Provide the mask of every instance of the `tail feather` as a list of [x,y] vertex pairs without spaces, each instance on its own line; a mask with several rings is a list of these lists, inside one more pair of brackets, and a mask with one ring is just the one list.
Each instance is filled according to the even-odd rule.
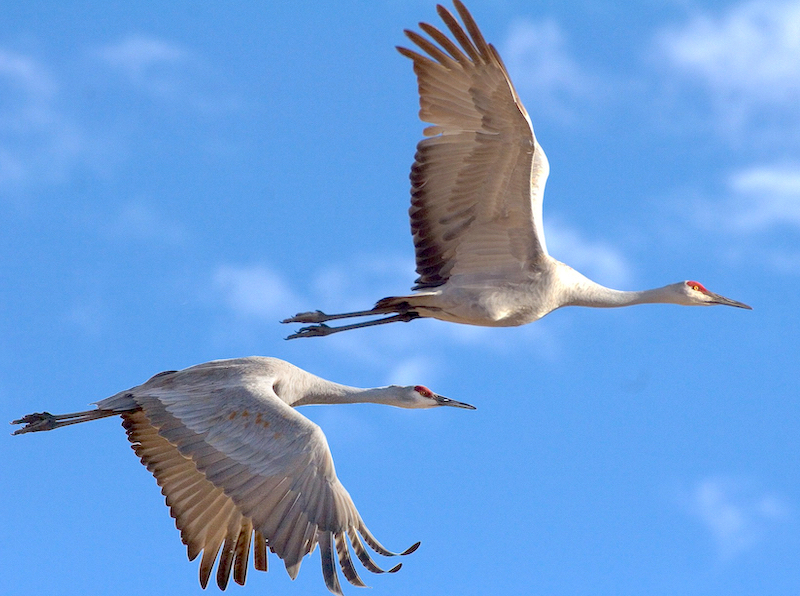
[[407,299],[407,297],[386,297],[379,300],[375,305],[373,309],[375,314],[383,314],[394,313],[403,314],[410,311],[412,308]]

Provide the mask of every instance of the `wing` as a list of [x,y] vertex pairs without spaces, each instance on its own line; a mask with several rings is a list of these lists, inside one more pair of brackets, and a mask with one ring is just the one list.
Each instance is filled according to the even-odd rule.
[[494,47],[486,42],[470,14],[459,0],[453,0],[469,34],[465,33],[451,13],[441,6],[436,9],[461,48],[435,27],[422,22],[419,27],[439,45],[412,31],[406,31],[407,36],[429,56],[399,47],[400,52],[413,60],[420,96],[420,119],[434,124],[423,131],[427,137],[418,144],[411,175],[411,229],[415,245],[418,278],[414,289],[436,287],[456,275],[512,280],[520,277],[547,254],[541,223],[541,199],[548,170],[547,160],[533,133],[529,118]]
[[219,369],[211,370],[209,378],[200,367],[155,378],[125,394],[142,409],[123,413],[123,422],[136,453],[158,481],[192,560],[202,551],[200,582],[205,587],[218,554],[217,583],[224,589],[232,569],[235,582],[244,583],[251,541],[253,545],[256,570],[267,570],[266,547],[282,558],[290,577],[296,578],[303,558],[319,544],[325,582],[330,591],[341,595],[334,555],[346,578],[355,585],[364,586],[351,560],[348,538],[359,559],[371,572],[383,572],[370,557],[361,538],[379,554],[392,555],[369,533],[350,496],[337,478],[327,442],[320,428],[281,401],[271,390],[272,381],[243,383],[239,378],[226,383]]

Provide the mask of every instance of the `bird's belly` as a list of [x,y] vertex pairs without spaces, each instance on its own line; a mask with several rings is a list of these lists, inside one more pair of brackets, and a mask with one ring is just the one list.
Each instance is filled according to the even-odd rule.
[[498,327],[509,327],[523,325],[537,320],[552,309],[538,309],[530,292],[513,288],[475,289],[461,287],[443,291],[437,298],[436,304],[417,307],[418,312],[423,315],[445,321],[481,326]]

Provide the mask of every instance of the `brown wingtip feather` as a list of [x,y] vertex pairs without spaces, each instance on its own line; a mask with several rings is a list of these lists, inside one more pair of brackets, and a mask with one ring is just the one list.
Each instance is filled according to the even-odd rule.
[[339,558],[339,563],[343,573],[348,582],[358,587],[368,587],[359,576],[355,567],[352,561],[347,543],[347,539],[344,533],[336,534],[334,538],[337,553]]
[[420,546],[421,544],[420,540],[414,544],[404,551],[400,553],[400,556],[403,556],[411,554],[417,550]]
[[329,591],[339,596],[343,596],[337,573],[332,550],[332,535],[328,532],[320,532],[318,539],[318,543],[320,550],[320,556],[324,581]]
[[242,525],[239,536],[236,543],[235,552],[235,560],[233,572],[234,574],[234,581],[240,585],[245,585],[249,559],[250,548],[253,532],[252,523],[247,519]]
[[253,547],[254,555],[254,569],[261,571],[268,572],[268,561],[266,539],[260,531],[255,531]]
[[[439,4],[437,8],[437,12],[447,27],[459,43],[468,54],[470,59],[476,63],[482,62],[479,50],[464,30],[455,17],[450,11]],[[471,15],[466,13],[469,17],[471,21]],[[463,19],[465,17],[459,12]]]
[[224,544],[220,552],[217,567],[216,581],[220,590],[224,591],[227,587],[230,577],[235,554],[235,544],[230,539],[229,535],[225,540]]

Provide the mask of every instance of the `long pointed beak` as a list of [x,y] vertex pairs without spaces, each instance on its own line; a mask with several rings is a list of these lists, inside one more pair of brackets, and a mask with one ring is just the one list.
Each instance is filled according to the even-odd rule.
[[741,302],[733,300],[712,292],[708,292],[708,296],[712,299],[710,303],[724,305],[741,308],[745,309],[752,310],[752,307]]
[[446,397],[436,394],[435,399],[439,406],[449,406],[472,410],[476,410],[476,408],[469,404],[450,399]]

